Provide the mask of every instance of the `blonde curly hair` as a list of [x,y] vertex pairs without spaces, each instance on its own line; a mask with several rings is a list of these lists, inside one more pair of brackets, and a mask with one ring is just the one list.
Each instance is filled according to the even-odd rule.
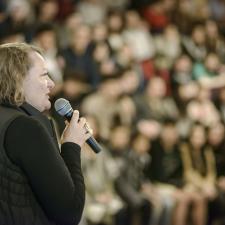
[[24,43],[9,43],[0,45],[0,103],[5,102],[18,106],[22,104],[25,100],[22,85],[23,81],[32,65],[32,63],[29,56],[30,52],[35,51],[42,55],[41,50],[35,46]]

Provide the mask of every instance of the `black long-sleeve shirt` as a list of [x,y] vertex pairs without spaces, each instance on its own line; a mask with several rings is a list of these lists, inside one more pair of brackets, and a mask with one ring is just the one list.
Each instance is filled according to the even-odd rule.
[[40,204],[49,219],[60,225],[74,225],[79,223],[84,206],[85,192],[83,177],[81,172],[80,151],[80,146],[73,143],[66,143],[62,144],[60,154],[51,136],[39,122],[32,118],[20,115],[9,126],[6,132],[5,141],[5,147],[8,155],[11,160],[22,169],[27,176],[37,200]]

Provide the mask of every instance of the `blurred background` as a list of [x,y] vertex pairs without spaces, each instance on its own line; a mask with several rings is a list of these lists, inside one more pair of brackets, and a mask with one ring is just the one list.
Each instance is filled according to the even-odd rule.
[[[81,225],[225,225],[225,44],[225,0],[44,0],[0,0],[0,43],[17,42],[27,42],[38,46],[43,50],[50,76],[56,85],[52,93],[52,102],[61,97],[68,99],[74,108],[80,110],[82,115],[86,117],[94,132],[94,136],[105,150],[96,156],[86,145],[82,153],[82,164],[86,187],[86,204]],[[64,121],[52,110],[49,115],[54,119],[59,136],[64,128]]]

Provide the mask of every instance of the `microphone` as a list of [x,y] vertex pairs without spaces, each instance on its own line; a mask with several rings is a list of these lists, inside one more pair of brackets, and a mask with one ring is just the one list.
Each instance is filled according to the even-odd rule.
[[[68,121],[70,121],[72,117],[73,113],[73,109],[70,104],[69,101],[63,98],[60,98],[56,100],[54,106],[57,113],[62,116]],[[102,148],[95,139],[94,137],[90,137],[86,142],[92,149],[95,153],[99,153],[102,149]],[[85,124],[85,127],[88,131],[88,128],[87,124]]]

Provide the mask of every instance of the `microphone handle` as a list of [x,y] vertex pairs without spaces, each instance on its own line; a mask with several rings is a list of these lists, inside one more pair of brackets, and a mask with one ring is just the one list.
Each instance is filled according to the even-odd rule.
[[[90,137],[90,138],[86,140],[86,142],[91,148],[95,153],[97,153],[101,152],[102,148],[99,144],[95,139],[94,137]],[[71,110],[65,115],[64,116],[64,117],[69,123],[71,119],[73,114],[73,110]],[[87,126],[84,127],[88,130]]]
[[99,144],[94,137],[89,137],[91,138],[87,139],[86,143],[90,146],[95,153],[97,153],[101,152],[102,148]]

